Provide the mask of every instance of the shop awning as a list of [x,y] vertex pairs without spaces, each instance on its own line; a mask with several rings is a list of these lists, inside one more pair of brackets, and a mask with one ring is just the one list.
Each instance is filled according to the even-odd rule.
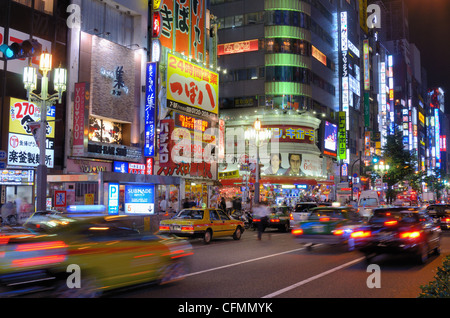
[[[279,176],[263,176],[260,180],[260,184],[287,184],[291,185],[296,184],[317,185],[319,183],[315,179],[306,177]],[[228,179],[223,179],[219,180],[222,186],[241,186],[246,184],[242,180],[242,178],[230,178]],[[251,178],[248,182],[253,184],[255,182],[255,178]]]

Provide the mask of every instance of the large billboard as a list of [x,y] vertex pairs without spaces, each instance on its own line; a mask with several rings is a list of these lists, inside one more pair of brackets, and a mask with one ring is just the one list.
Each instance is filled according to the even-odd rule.
[[219,77],[217,73],[189,62],[172,54],[168,54],[167,77],[167,107],[176,110],[180,110],[194,116],[203,117],[208,117],[212,119],[217,119],[218,111],[218,93]]

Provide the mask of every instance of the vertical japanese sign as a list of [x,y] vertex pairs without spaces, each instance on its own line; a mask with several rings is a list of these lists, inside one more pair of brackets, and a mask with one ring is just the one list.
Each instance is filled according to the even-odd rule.
[[83,156],[85,149],[85,131],[87,132],[86,118],[87,113],[85,108],[89,106],[89,88],[87,83],[76,83],[75,86],[74,102],[73,119],[73,132],[72,155],[75,156]]
[[200,61],[204,61],[205,53],[205,22],[206,0],[164,0],[159,10],[161,17],[161,24],[162,28],[160,37],[161,45],[170,49],[184,54]]
[[338,136],[339,144],[338,151],[339,159],[344,160],[342,159],[346,159],[347,145],[346,123],[346,112],[340,110],[339,115],[339,127]]
[[155,134],[156,128],[155,111],[156,107],[157,73],[158,68],[156,62],[147,63],[146,74],[146,84],[145,107],[145,137],[144,156],[155,156]]
[[363,40],[363,49],[364,69],[364,90],[370,90],[370,79],[369,52],[369,40],[365,39],[367,40]]
[[165,119],[160,121],[159,147],[159,167],[170,167],[172,164],[172,160],[171,156],[172,154],[173,142],[171,137],[174,127],[174,123],[173,119]]

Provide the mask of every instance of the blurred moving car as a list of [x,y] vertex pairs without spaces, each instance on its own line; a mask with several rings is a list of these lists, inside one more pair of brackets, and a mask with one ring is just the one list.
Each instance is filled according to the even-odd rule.
[[[288,232],[290,228],[290,218],[291,208],[287,206],[281,206],[275,205],[269,207],[271,213],[268,217],[268,222],[267,220],[266,228],[275,228],[283,232]],[[254,216],[253,219],[253,225],[256,229],[261,221],[258,217]]]
[[[21,233],[1,233],[0,242],[0,296],[7,297],[20,295],[28,293],[45,291],[56,297],[96,297],[109,290],[151,282],[168,283],[182,278],[186,273],[189,261],[189,255],[193,254],[192,247],[187,241],[154,235],[141,234],[136,230],[127,226],[130,221],[128,216],[107,216],[79,219],[52,214],[29,220]],[[74,266],[79,268],[79,276],[73,278],[74,283],[79,279],[80,284],[79,288],[68,285],[69,275],[68,270]]]
[[164,234],[173,234],[177,236],[189,238],[203,238],[204,244],[209,244],[213,237],[217,237],[232,236],[234,240],[240,240],[241,236],[245,229],[244,222],[231,218],[224,212],[220,209],[212,208],[207,208],[203,209],[197,208],[189,208],[187,209],[183,209],[170,219],[160,221],[159,233]]
[[350,236],[354,239],[355,247],[365,254],[367,261],[380,254],[390,254],[407,253],[415,255],[421,263],[425,263],[431,250],[440,255],[441,230],[436,222],[426,214],[420,212],[417,208],[399,207],[391,207],[375,209],[372,217],[366,225],[353,232]]
[[308,217],[310,213],[310,210],[315,207],[318,207],[318,203],[314,202],[299,202],[301,203],[297,203],[294,209],[295,210],[290,213],[290,227],[291,229],[296,227],[301,223],[299,222],[305,221]]
[[430,217],[431,217],[439,221],[441,229],[444,230],[449,230],[450,228],[450,204],[429,204],[431,205],[427,206],[426,211]]
[[360,227],[363,222],[362,218],[353,207],[349,206],[343,207],[321,207],[313,208],[307,220],[300,223],[298,227],[294,228],[291,232],[298,243],[308,244],[306,249],[311,250],[312,246],[316,244],[323,244],[340,245],[349,250],[353,250],[353,245],[350,236],[354,229]]

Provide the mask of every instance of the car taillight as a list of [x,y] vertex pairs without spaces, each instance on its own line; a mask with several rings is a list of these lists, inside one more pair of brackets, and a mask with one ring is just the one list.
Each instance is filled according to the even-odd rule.
[[[18,252],[39,252],[40,256],[36,256],[21,258],[13,259],[11,265],[13,267],[24,267],[44,265],[58,263],[65,261],[66,257],[65,252],[60,250],[69,246],[62,241],[50,241],[48,242],[26,243],[17,245],[15,249]],[[22,255],[30,255],[29,253],[19,254]],[[36,255],[36,253],[31,253],[31,255]]]
[[303,230],[301,229],[294,229],[290,232],[294,235],[301,235],[303,234]]
[[262,220],[255,218],[254,217],[253,222],[259,222]]
[[319,219],[319,221],[324,222],[326,222],[330,220],[330,218],[328,217],[323,217]]
[[23,252],[54,249],[59,248],[64,248],[68,246],[62,241],[56,241],[54,242],[44,242],[34,243],[24,244],[20,244],[16,247],[16,251]]
[[349,235],[353,238],[362,238],[369,237],[371,236],[371,232],[369,231],[356,231],[350,234],[352,235]]
[[270,222],[274,223],[278,223],[281,221],[278,219],[271,219]]
[[344,230],[340,229],[335,230],[333,231],[333,235],[335,235],[339,236],[344,234]]
[[400,238],[405,239],[412,239],[419,238],[420,236],[420,232],[418,231],[408,231],[410,232],[406,232],[400,233]]
[[165,225],[160,225],[159,228],[160,231],[169,230],[170,230],[170,227]]
[[291,212],[290,215],[290,220],[294,220],[293,214]]
[[450,222],[450,218],[446,218],[445,217],[444,222]]
[[182,226],[181,229],[183,231],[194,231],[194,227],[191,225],[189,226]]
[[384,224],[386,226],[393,226],[398,224],[398,221],[396,220],[392,220],[388,221],[385,221]]

